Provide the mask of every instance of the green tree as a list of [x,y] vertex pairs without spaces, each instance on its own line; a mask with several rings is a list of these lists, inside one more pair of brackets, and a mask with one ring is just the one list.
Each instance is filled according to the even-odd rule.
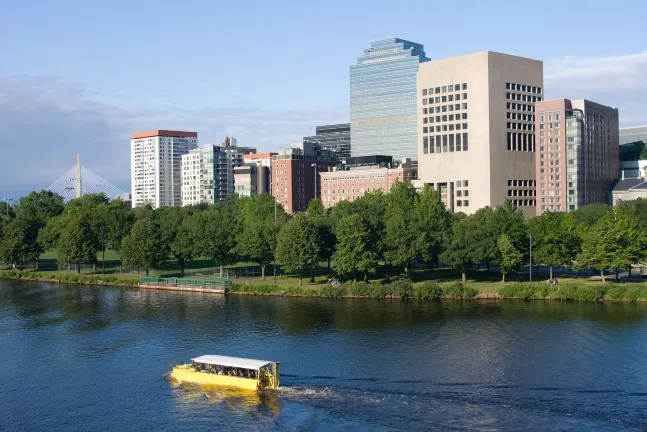
[[224,266],[236,262],[237,258],[236,251],[236,238],[239,231],[239,222],[236,215],[215,208],[197,214],[198,238],[197,249],[201,255],[213,260],[216,266],[219,266],[221,279],[223,276]]
[[122,248],[120,253],[122,258],[123,264],[129,267],[144,269],[147,277],[151,269],[158,267],[167,257],[166,250],[166,246],[160,232],[159,227],[151,218],[144,218],[136,221],[133,226],[131,233],[123,239]]
[[[582,251],[579,257],[579,267],[594,268],[600,270],[603,282],[605,281],[604,270],[609,268],[620,269],[628,269],[645,257],[644,245],[646,240],[645,232],[639,220],[634,216],[624,212],[620,209],[615,209],[615,211],[609,212],[596,222],[585,234],[582,245]],[[616,270],[616,280],[619,274]]]
[[15,210],[13,206],[8,203],[8,201],[0,201],[0,221],[8,219],[12,219],[15,218]]
[[277,238],[280,228],[287,218],[282,206],[278,204],[270,194],[263,194],[250,197],[244,197],[239,199],[240,216],[242,227],[237,237],[237,253],[258,264],[261,268],[261,278],[265,280],[265,270],[268,263],[275,262]]
[[24,264],[37,258],[37,230],[34,228],[35,222],[22,218],[15,218],[5,226],[3,235],[0,239],[0,255],[4,263],[8,265],[15,264],[18,268],[22,270]]
[[352,203],[353,212],[361,216],[363,222],[368,230],[369,238],[369,248],[379,256],[384,256],[385,222],[385,216],[387,205],[387,196],[379,189],[367,193]]
[[316,228],[321,260],[326,260],[328,264],[328,272],[330,275],[331,265],[331,258],[335,249],[336,237],[333,231],[332,220],[330,216],[325,210],[321,200],[317,198],[309,201],[306,212],[308,218]]
[[417,235],[416,242],[416,247],[421,254],[424,262],[429,263],[433,270],[433,263],[437,261],[439,255],[442,250],[442,245],[451,225],[451,219],[450,214],[446,209],[438,193],[426,184],[414,206],[414,214],[415,230]]
[[295,217],[290,220],[282,227],[278,237],[277,248],[276,252],[278,260],[286,271],[292,273],[297,273],[299,276],[299,283],[302,285],[303,274],[310,271],[317,265],[319,256],[319,246],[317,240],[317,232],[314,226],[303,213],[297,213]]
[[643,223],[647,225],[647,198],[638,198],[634,200],[625,201],[621,201],[617,204],[622,210],[632,214],[642,221]]
[[56,193],[46,190],[42,190],[39,192],[32,192],[27,196],[20,199],[16,210],[16,217],[20,217],[28,220],[37,221],[41,227],[45,225],[48,220],[59,215],[63,212],[65,205],[62,197]]
[[131,232],[135,219],[135,215],[133,211],[127,207],[125,203],[119,199],[118,199],[111,202],[108,207],[108,225],[109,229],[108,244],[108,248],[118,252],[121,248],[123,239]]
[[412,185],[397,181],[391,188],[387,198],[387,208],[385,214],[385,227],[384,252],[385,258],[395,265],[403,268],[406,276],[408,277],[408,273],[410,261],[416,257],[418,252],[416,245],[416,240],[417,234],[414,228],[414,220],[413,213],[414,203],[419,198]]
[[499,254],[497,243],[498,238],[503,232],[502,228],[498,226],[495,220],[494,209],[490,207],[486,207],[478,210],[473,214],[469,216],[471,228],[465,235],[472,245],[471,255],[475,264],[486,263],[489,272],[491,262],[498,262]]
[[586,205],[570,213],[573,216],[585,225],[590,227],[596,224],[600,219],[606,215],[611,212],[611,207],[605,204],[594,203],[592,204]]
[[475,226],[473,217],[463,217],[461,218],[455,218],[451,233],[447,240],[444,250],[440,255],[440,259],[446,263],[461,271],[462,279],[463,284],[466,280],[467,272],[474,262],[474,237],[470,235],[473,231]]
[[369,232],[362,219],[357,213],[343,218],[338,222],[337,231],[339,238],[334,256],[336,270],[340,273],[353,273],[355,282],[357,279],[357,275],[358,271],[365,273],[373,273],[375,269],[377,257],[376,253],[371,248],[369,242]]
[[500,270],[502,274],[502,282],[505,283],[505,275],[517,268],[522,263],[522,255],[514,246],[507,235],[502,234],[497,241],[497,245],[500,257],[499,264]]
[[527,223],[522,211],[519,207],[513,206],[511,201],[506,199],[503,205],[495,207],[492,212],[493,228],[496,236],[494,241],[495,243],[499,236],[504,234],[507,235],[514,246],[519,251],[526,250],[528,245],[528,238]]
[[535,262],[544,264],[549,266],[550,279],[553,279],[553,266],[561,265],[564,266],[571,266],[579,253],[580,247],[580,231],[578,227],[580,223],[571,213],[557,212],[548,212],[529,220],[529,230],[532,235],[533,255]]
[[178,228],[175,236],[170,244],[170,252],[178,263],[180,270],[180,277],[185,277],[185,271],[186,263],[191,260],[196,256],[198,249],[196,245],[198,241],[199,228],[197,224],[197,215],[192,215],[187,217],[183,220]]
[[60,224],[61,232],[55,246],[59,263],[74,263],[79,274],[81,269],[81,264],[95,264],[98,250],[101,250],[101,245],[91,213],[83,211],[67,213],[61,217]]

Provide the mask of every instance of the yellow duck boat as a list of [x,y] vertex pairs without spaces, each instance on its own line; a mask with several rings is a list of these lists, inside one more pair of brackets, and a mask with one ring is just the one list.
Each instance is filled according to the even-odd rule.
[[207,384],[241,388],[251,390],[255,390],[279,387],[279,362],[213,355],[204,355],[192,359],[191,363],[174,366],[172,372],[173,379],[183,382],[190,382],[200,384]]

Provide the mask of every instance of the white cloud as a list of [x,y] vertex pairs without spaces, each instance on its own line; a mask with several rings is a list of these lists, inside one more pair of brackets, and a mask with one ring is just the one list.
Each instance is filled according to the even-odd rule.
[[553,98],[586,99],[618,108],[621,126],[631,126],[647,124],[647,52],[620,56],[591,58],[575,57],[568,57],[551,60],[545,63],[544,78],[547,98]]
[[240,144],[257,147],[261,150],[277,150],[310,133],[309,129],[319,124],[348,121],[348,107],[282,111],[253,107],[220,107],[189,110],[176,108],[124,108],[99,102],[81,88],[53,77],[0,76],[0,190],[0,194],[24,194],[30,190],[47,187],[61,175],[74,165],[76,153],[81,152],[83,164],[104,178],[125,190],[129,189],[130,163],[129,134],[134,131],[156,129],[173,129],[198,131],[200,143],[220,143],[225,136],[235,136]]

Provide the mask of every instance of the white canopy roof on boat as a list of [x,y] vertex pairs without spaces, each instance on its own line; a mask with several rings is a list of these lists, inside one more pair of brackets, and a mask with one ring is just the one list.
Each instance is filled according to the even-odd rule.
[[215,355],[205,355],[191,359],[196,363],[210,364],[223,366],[257,370],[266,365],[277,363],[272,361],[243,358]]

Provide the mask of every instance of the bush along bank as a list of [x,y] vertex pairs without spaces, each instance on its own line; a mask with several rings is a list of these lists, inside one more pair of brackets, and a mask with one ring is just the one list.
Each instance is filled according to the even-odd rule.
[[647,301],[647,285],[612,284],[602,285],[582,285],[574,284],[552,285],[545,283],[515,283],[508,284],[499,289],[499,295],[504,298],[531,299],[583,300],[601,301],[606,300],[643,301]]
[[429,281],[414,286],[412,282],[406,279],[387,284],[362,282],[341,284],[336,286],[326,285],[318,287],[294,286],[258,285],[233,284],[229,293],[238,294],[300,296],[312,296],[330,298],[385,298],[406,300],[411,299],[429,300],[448,299],[465,299],[472,298],[478,294],[478,290],[470,286],[459,283],[448,284],[442,286],[434,282]]
[[138,280],[130,278],[119,278],[107,275],[83,275],[63,273],[24,272],[18,271],[0,271],[0,279],[27,280],[40,281],[56,283],[84,284],[99,285],[127,286],[134,287],[138,287]]

